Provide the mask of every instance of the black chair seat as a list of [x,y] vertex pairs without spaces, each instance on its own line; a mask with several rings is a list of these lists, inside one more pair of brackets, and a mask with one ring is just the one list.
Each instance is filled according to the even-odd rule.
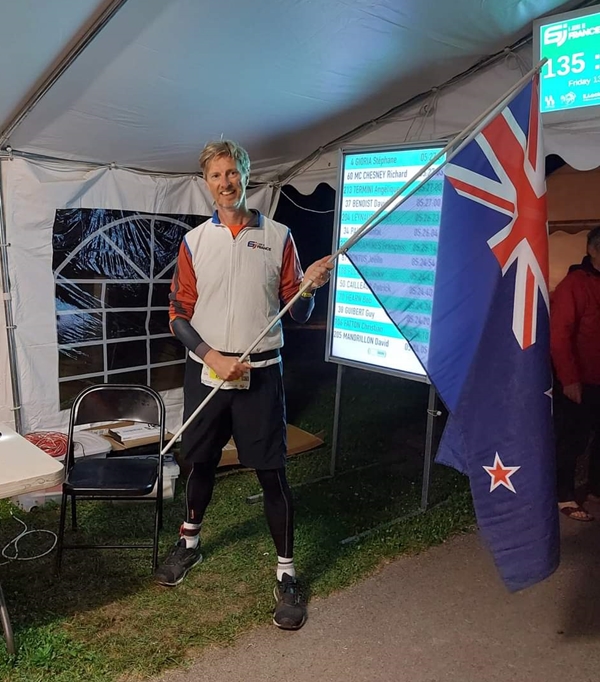
[[124,458],[92,459],[86,459],[78,460],[69,473],[64,485],[64,489],[67,494],[86,495],[119,496],[142,496],[151,493],[156,483],[158,476],[157,462],[155,458],[143,459]]

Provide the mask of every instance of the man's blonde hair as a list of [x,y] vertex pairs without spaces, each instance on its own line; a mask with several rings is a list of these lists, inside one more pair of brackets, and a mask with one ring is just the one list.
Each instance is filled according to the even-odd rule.
[[199,159],[199,163],[204,177],[206,177],[206,171],[211,161],[222,156],[228,156],[235,160],[243,174],[248,178],[250,173],[250,161],[249,156],[245,149],[233,141],[229,140],[221,140],[207,143],[201,153]]

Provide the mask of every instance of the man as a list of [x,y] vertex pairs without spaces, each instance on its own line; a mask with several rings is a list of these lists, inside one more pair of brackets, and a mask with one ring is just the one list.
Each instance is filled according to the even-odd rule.
[[278,554],[275,595],[277,601],[273,621],[279,628],[299,629],[306,621],[306,610],[299,594],[293,559],[293,502],[285,474],[286,440],[285,405],[280,350],[283,343],[281,323],[274,325],[244,363],[238,360],[279,312],[281,301],[288,303],[306,281],[311,286],[289,310],[295,321],[306,322],[314,308],[313,291],[327,282],[332,266],[326,257],[309,266],[304,277],[289,228],[247,208],[246,191],[251,165],[246,151],[232,141],[209,142],[200,155],[200,166],[217,209],[212,217],[186,234],[181,246],[171,288],[170,301],[171,330],[189,350],[184,381],[184,420],[188,417],[221,380],[227,381],[183,434],[180,452],[191,467],[186,486],[187,509],[179,540],[155,575],[161,585],[176,586],[193,566],[201,561],[200,534],[203,518],[213,492],[216,471],[223,448],[233,434],[241,465],[255,469],[263,491],[265,516]]
[[551,349],[553,362],[559,385],[555,389],[555,415],[557,446],[557,478],[559,509],[569,518],[580,521],[592,521],[592,516],[575,501],[575,476],[577,460],[585,451],[592,435],[589,453],[588,486],[589,500],[599,501],[600,497],[600,226],[589,231],[587,242],[587,255],[580,264],[571,267],[567,276],[558,286],[553,294],[551,320]]

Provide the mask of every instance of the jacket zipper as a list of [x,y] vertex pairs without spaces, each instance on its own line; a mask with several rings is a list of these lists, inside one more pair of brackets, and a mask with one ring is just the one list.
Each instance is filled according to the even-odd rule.
[[[252,228],[253,227],[245,226],[238,234],[235,239],[227,227],[226,228],[231,236],[232,242],[230,260],[230,274],[228,284],[229,288],[228,293],[228,318],[226,343],[229,348],[233,348],[232,339],[232,329],[235,325],[231,308],[233,306],[232,293],[235,289],[236,280],[238,268],[238,263],[239,259],[237,255],[239,251],[235,245],[239,243],[238,239],[243,233]],[[247,349],[243,349],[241,352],[245,351]]]

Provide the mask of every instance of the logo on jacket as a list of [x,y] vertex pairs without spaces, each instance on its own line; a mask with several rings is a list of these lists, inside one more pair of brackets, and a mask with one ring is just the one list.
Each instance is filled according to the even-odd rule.
[[250,248],[254,249],[258,249],[267,251],[271,251],[272,249],[264,244],[258,242],[252,241],[248,241],[247,246]]

